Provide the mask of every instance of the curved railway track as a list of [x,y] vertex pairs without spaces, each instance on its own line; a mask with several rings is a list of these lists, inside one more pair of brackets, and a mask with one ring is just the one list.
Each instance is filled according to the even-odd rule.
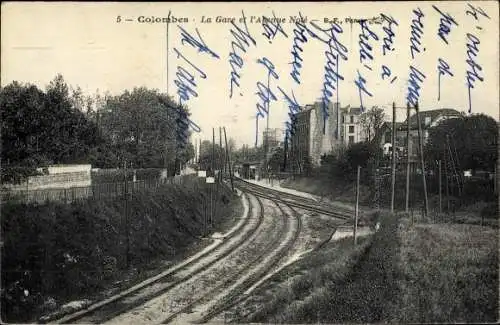
[[319,203],[315,200],[292,194],[279,191],[254,184],[240,178],[235,178],[240,188],[245,190],[258,196],[279,201],[290,206],[310,211],[340,219],[349,220],[353,218],[354,211],[347,209]]
[[[244,292],[266,275],[271,272],[273,268],[277,266],[279,262],[294,245],[296,242],[302,229],[302,222],[300,216],[293,208],[289,206],[292,215],[296,223],[296,226],[290,238],[284,242],[282,247],[273,254],[261,269],[254,273],[249,277],[239,286],[233,290],[220,301],[213,305],[198,321],[200,323],[205,323],[214,318],[218,315],[239,303],[246,298]],[[285,214],[285,210],[276,202],[275,203],[283,214]],[[282,203],[282,204],[286,205],[288,204]]]
[[[180,315],[187,313],[195,306],[208,306],[197,322],[206,322],[233,306],[245,298],[244,292],[272,270],[295,244],[302,229],[301,215],[293,208],[298,208],[333,217],[344,221],[352,219],[352,211],[319,204],[314,200],[291,194],[278,191],[237,179],[238,186],[243,192],[244,198],[248,203],[245,216],[230,232],[226,233],[222,240],[217,241],[201,252],[160,274],[111,297],[90,306],[84,309],[65,316],[50,323],[100,323],[122,319],[136,308],[176,292],[183,294],[182,284],[204,281],[201,273],[209,271],[225,259],[240,252],[245,253],[244,248],[251,247],[254,240],[259,246],[244,265],[218,283],[214,287],[166,317],[161,317],[163,323],[169,323]],[[281,221],[273,220],[269,222],[276,223],[275,230],[267,230],[269,240],[263,239],[260,244],[256,238],[264,231],[264,206],[260,198],[273,202],[281,213]],[[256,205],[250,204],[251,196],[255,196]]]
[[[203,315],[201,319],[196,320],[196,323],[205,322],[211,319],[222,311],[229,307],[230,302],[236,302],[238,297],[248,288],[256,282],[268,272],[271,268],[277,264],[287,250],[292,247],[297,239],[302,227],[299,216],[295,215],[295,222],[291,222],[289,216],[278,203],[273,201],[279,210],[281,214],[283,225],[278,231],[273,233],[275,236],[261,248],[259,253],[251,258],[253,259],[241,269],[234,273],[217,286],[181,309],[170,315],[160,323],[167,324],[176,319],[179,315],[188,313],[196,306],[201,305],[205,302],[216,301],[212,305],[207,313]],[[221,293],[225,289],[230,292]],[[219,297],[215,296],[219,293]]]
[[[143,303],[165,293],[203,271],[238,248],[243,243],[254,234],[263,222],[263,206],[260,206],[260,212],[257,220],[254,224],[249,226],[249,222],[254,209],[250,203],[244,220],[237,225],[230,233],[226,234],[224,240],[219,242],[182,263],[171,268],[154,277],[128,289],[121,293],[89,306],[85,309],[66,315],[59,319],[49,322],[62,324],[79,322],[82,323],[102,323]],[[176,279],[176,275],[194,266],[194,270],[182,277]],[[219,252],[218,259],[212,259],[203,264],[203,260]],[[237,238],[245,228],[251,228],[246,230],[242,236]],[[250,201],[245,195],[245,200]],[[196,267],[197,263],[202,265]],[[157,288],[152,289],[153,286]]]

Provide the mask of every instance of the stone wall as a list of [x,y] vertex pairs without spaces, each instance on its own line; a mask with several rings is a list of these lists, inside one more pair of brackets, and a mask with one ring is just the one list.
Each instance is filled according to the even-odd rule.
[[[21,184],[17,185],[3,184],[3,186],[12,191],[27,190],[52,189],[80,187],[87,187],[91,186],[91,165],[63,165],[59,166],[50,166],[44,170],[49,172],[47,175],[34,176],[30,176],[27,181]],[[39,168],[40,173],[45,169]]]

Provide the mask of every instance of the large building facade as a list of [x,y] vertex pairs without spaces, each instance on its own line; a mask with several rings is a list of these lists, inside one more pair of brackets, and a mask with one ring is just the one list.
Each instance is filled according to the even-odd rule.
[[294,133],[291,138],[290,158],[293,165],[294,161],[300,170],[305,166],[308,162],[315,166],[319,165],[321,160],[321,156],[330,152],[342,143],[342,127],[341,122],[342,112],[336,104],[330,103],[324,107],[322,102],[317,102],[311,105],[306,105],[302,111],[296,114],[296,119],[294,123]]

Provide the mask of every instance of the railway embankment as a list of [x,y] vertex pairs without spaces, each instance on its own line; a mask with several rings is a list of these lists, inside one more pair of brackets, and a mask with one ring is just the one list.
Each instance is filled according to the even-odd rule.
[[[2,322],[21,322],[36,321],[40,315],[50,313],[70,301],[89,301],[103,298],[155,274],[158,269],[163,269],[209,243],[202,238],[208,233],[222,231],[236,222],[234,215],[241,215],[243,210],[241,199],[222,186],[216,196],[215,187],[211,193],[207,186],[194,177],[180,185],[166,184],[154,190],[138,191],[125,197],[117,197],[105,199],[84,199],[68,204],[53,202],[38,204],[2,203],[2,290],[1,294],[2,308]],[[210,194],[214,197],[215,219],[210,223]]]
[[498,248],[496,228],[474,225],[423,222],[413,223],[407,215],[381,215],[379,230],[371,236],[359,238],[358,244],[354,247],[352,237],[329,242],[320,249],[311,253],[277,273],[245,299],[244,303],[232,309],[228,315],[234,321],[248,323],[262,322],[267,323],[414,323],[495,322],[498,317]]

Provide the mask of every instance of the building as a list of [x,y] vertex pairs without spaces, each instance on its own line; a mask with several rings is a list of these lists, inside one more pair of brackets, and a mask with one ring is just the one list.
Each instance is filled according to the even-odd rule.
[[284,137],[286,132],[282,129],[278,128],[268,128],[263,131],[263,146],[268,149],[273,149],[271,148],[279,147],[283,142]]
[[366,140],[366,136],[360,122],[360,117],[363,112],[360,107],[351,107],[347,106],[349,107],[342,108],[342,135],[343,143],[347,146],[351,144],[361,142]]
[[238,173],[242,178],[247,179],[255,180],[259,180],[260,178],[259,172],[261,164],[259,161],[246,161],[241,164],[241,174],[238,170]]
[[[422,144],[425,145],[429,135],[429,129],[438,125],[444,120],[454,118],[458,118],[462,116],[460,112],[453,109],[435,109],[437,110],[420,111],[420,119],[422,135]],[[410,124],[410,140],[409,145],[410,159],[413,160],[417,159],[418,155],[418,126],[416,113],[411,115],[409,120]],[[408,120],[401,123],[396,123],[396,137],[395,141],[397,150],[401,152],[405,152],[407,139]],[[391,144],[392,140],[392,122],[385,122],[379,131],[378,139],[379,143],[382,148],[388,148],[387,144]],[[388,154],[392,151],[388,150],[384,153]]]
[[[322,102],[317,102],[313,104],[305,106],[302,111],[296,114],[296,118],[293,125],[294,129],[294,133],[291,138],[291,152],[290,157],[291,163],[296,165],[299,170],[303,170],[304,165],[309,161],[314,166],[319,166],[322,155],[329,153],[341,144],[341,129],[340,120],[341,112],[336,104],[329,103],[325,111]],[[325,121],[325,114],[327,117]]]

